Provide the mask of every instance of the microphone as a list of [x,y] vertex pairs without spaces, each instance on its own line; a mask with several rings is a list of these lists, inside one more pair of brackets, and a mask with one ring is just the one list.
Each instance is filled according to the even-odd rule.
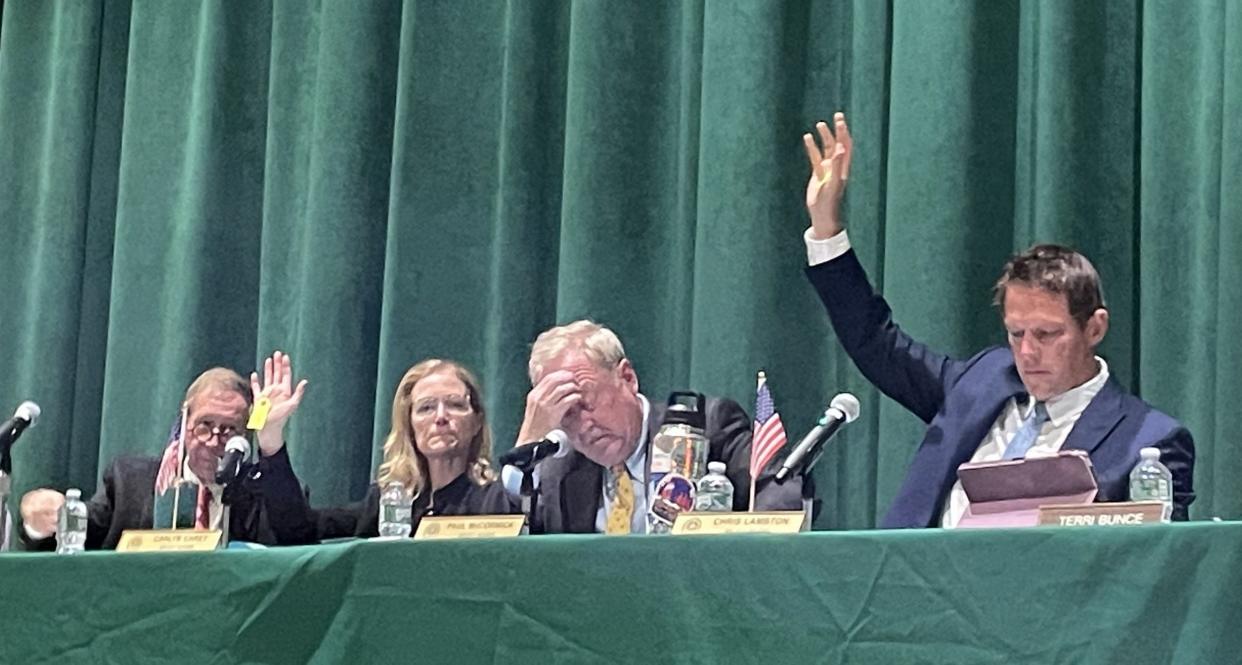
[[215,482],[220,485],[226,486],[233,482],[240,475],[242,463],[250,452],[250,443],[243,436],[233,436],[225,443],[225,453],[218,465],[215,477]]
[[543,440],[536,442],[519,445],[504,453],[499,459],[499,463],[502,467],[507,466],[512,466],[521,470],[526,470],[549,456],[562,457],[569,453],[568,437],[566,433],[559,429],[554,429],[547,434]]
[[805,435],[785,461],[775,477],[775,481],[779,484],[784,482],[792,471],[804,466],[806,471],[810,470],[818,459],[820,450],[825,442],[832,437],[841,426],[858,418],[860,407],[858,399],[850,393],[840,393],[832,399],[828,408],[812,430]]
[[0,476],[5,476],[11,474],[12,468],[11,447],[26,429],[34,425],[41,414],[41,408],[35,402],[27,400],[20,404],[12,417],[0,424]]
[[27,400],[21,403],[17,408],[13,416],[0,425],[0,448],[7,450],[21,435],[25,429],[34,425],[41,414],[41,408],[35,402]]

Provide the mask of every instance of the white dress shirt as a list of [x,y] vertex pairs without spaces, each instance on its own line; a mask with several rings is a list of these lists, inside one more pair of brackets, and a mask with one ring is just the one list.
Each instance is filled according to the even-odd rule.
[[[1096,356],[1099,370],[1094,377],[1082,384],[1045,402],[1049,418],[1043,425],[1034,443],[1026,453],[1026,457],[1054,456],[1060,451],[1073,427],[1091,401],[1101,390],[1109,378],[1109,371],[1106,361]],[[1010,398],[971,459],[970,462],[991,462],[1003,459],[1007,445],[1022,426],[1022,422],[1031,412],[1035,403],[1034,398],[1026,398],[1021,404],[1014,398]],[[941,526],[948,528],[956,527],[970,503],[959,479],[953,486],[941,517]]]
[[[1026,456],[1053,456],[1061,449],[1074,425],[1094,397],[1098,394],[1109,378],[1109,371],[1106,361],[1096,356],[1099,370],[1094,377],[1077,387],[1050,399],[1045,403],[1049,416]],[[1034,407],[1034,399],[1026,399],[1020,404],[1011,397],[970,460],[980,462],[1003,460],[1005,449]],[[809,265],[813,266],[833,260],[845,254],[851,247],[847,234],[844,230],[828,239],[813,238],[813,230],[809,227],[804,234]],[[960,481],[956,481],[951,491],[941,517],[941,526],[952,528],[958,524],[969,503]]]
[[[649,419],[650,405],[645,396],[639,394],[643,412],[643,419],[637,444],[634,451],[626,461],[625,465],[630,477],[634,495],[634,507],[631,519],[631,533],[648,533],[647,510],[647,431]],[[607,515],[611,505],[607,490],[609,469],[602,469],[603,476],[602,489],[602,498],[595,522],[596,531],[600,533],[606,532]]]

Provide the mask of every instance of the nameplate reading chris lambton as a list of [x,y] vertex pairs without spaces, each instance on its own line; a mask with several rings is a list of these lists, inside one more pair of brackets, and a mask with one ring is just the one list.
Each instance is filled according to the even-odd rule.
[[159,552],[182,551],[209,551],[217,549],[222,535],[221,530],[160,529],[162,530],[124,530],[116,548],[117,552]]
[[494,516],[434,516],[421,519],[414,539],[423,540],[469,538],[495,538],[514,537],[520,534],[524,519],[523,515],[498,515]]
[[791,534],[800,532],[805,515],[802,511],[746,512],[733,513],[719,512],[697,512],[692,511],[679,513],[670,533],[677,535],[757,533]]
[[1142,501],[1136,502],[1098,503],[1071,505],[1046,505],[1039,508],[1039,526],[1120,526],[1161,523],[1164,507],[1160,501]]

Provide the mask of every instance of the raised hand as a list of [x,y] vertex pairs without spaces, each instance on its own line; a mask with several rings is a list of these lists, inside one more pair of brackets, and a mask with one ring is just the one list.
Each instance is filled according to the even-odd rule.
[[251,372],[251,388],[257,409],[260,399],[266,398],[270,404],[266,421],[257,436],[261,452],[265,457],[277,453],[284,444],[283,433],[284,425],[297,409],[306,389],[307,381],[303,378],[294,389],[293,382],[293,374],[290,357],[278,350],[264,361],[264,379],[261,385],[257,373]]
[[810,132],[802,136],[811,169],[806,195],[806,205],[811,219],[814,236],[821,239],[832,237],[844,229],[840,217],[840,202],[843,196],[848,178],[852,151],[852,143],[844,113],[838,112],[834,115],[835,137],[825,122],[817,122],[816,129],[822,149]]
[[528,392],[523,423],[520,429],[516,445],[542,440],[551,430],[560,428],[567,412],[582,399],[582,392],[572,372],[567,370],[557,370],[547,374]]

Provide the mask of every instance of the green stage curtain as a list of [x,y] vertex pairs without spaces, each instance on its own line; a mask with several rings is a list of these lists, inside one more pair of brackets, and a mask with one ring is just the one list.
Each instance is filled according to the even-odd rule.
[[648,396],[688,388],[730,396],[753,408],[755,370],[765,369],[792,439],[802,434],[832,394],[849,389],[862,397],[863,417],[836,440],[818,470],[822,528],[868,528],[885,512],[920,437],[921,423],[869,387],[843,355],[803,274],[806,164],[799,135],[839,108],[848,112],[857,147],[846,212],[853,243],[902,324],[919,338],[960,356],[1004,340],[989,290],[1006,256],[1034,242],[1062,242],[1082,249],[1102,271],[1113,325],[1101,352],[1122,384],[1189,425],[1198,442],[1196,517],[1242,515],[1242,457],[1230,417],[1242,398],[1242,196],[1242,3],[1230,1],[996,2],[714,0],[611,1],[7,0],[0,29],[0,409],[32,397],[44,406],[44,419],[16,448],[16,492],[41,484],[93,488],[106,461],[121,453],[159,450],[188,381],[212,364],[248,371],[275,348],[289,352],[310,389],[288,432],[291,454],[317,505],[360,497],[372,476],[397,380],[408,366],[430,356],[459,359],[481,375],[499,449],[511,444],[522,414],[528,344],[545,327],[584,316],[603,321],[622,335]]

